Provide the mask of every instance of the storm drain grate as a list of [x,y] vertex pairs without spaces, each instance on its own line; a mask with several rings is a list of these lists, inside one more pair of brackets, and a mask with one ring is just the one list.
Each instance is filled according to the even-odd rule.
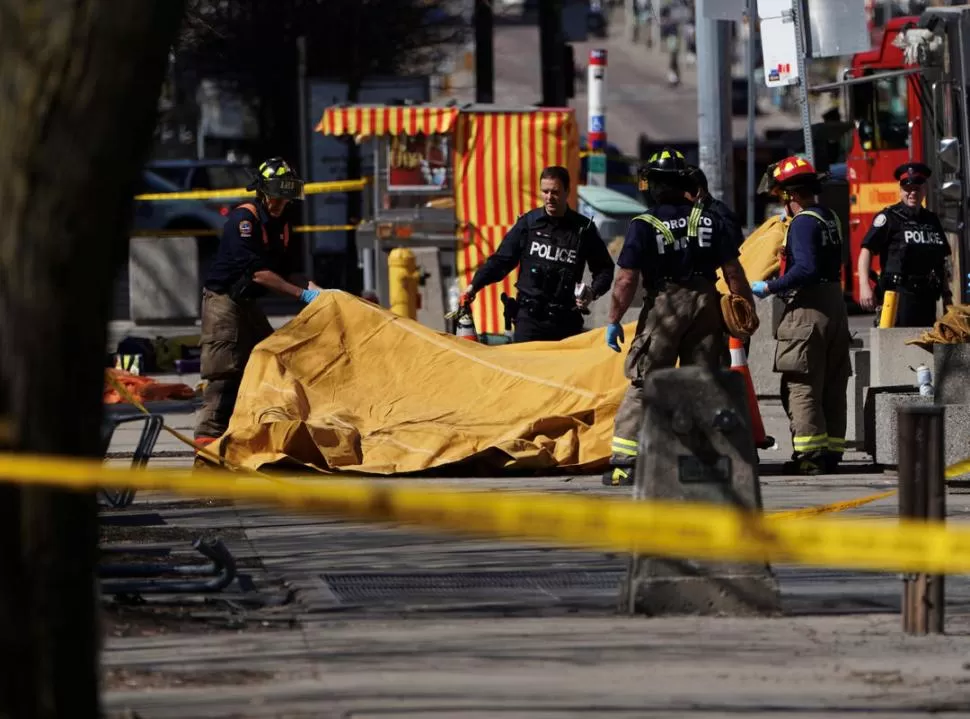
[[409,573],[325,574],[321,576],[335,596],[342,602],[367,603],[394,600],[418,601],[467,600],[484,601],[502,599],[556,598],[574,596],[578,594],[615,594],[624,572],[615,570],[561,570],[545,571],[523,570],[519,571],[476,571]]

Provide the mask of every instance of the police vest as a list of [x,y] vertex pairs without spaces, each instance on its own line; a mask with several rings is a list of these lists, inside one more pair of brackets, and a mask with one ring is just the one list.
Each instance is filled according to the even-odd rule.
[[914,215],[905,211],[897,205],[884,209],[884,214],[892,216],[893,226],[886,249],[886,265],[882,271],[888,275],[899,275],[905,277],[922,277],[934,272],[941,273],[948,245],[946,238],[938,224],[931,220],[935,218],[931,213],[922,211]]
[[821,224],[821,247],[816,248],[817,253],[816,262],[820,281],[827,282],[836,282],[841,280],[843,238],[841,224],[833,211],[827,210],[831,217],[826,218],[820,213],[813,210],[802,210],[793,217],[786,228],[784,243],[784,252],[782,253],[780,273],[782,277],[792,263],[791,251],[787,241],[790,230],[795,218],[804,215],[811,216]]
[[711,216],[699,202],[692,206],[688,216],[664,220],[651,213],[645,213],[633,218],[650,224],[656,231],[655,240],[660,261],[658,268],[640,268],[646,277],[651,276],[659,280],[682,282],[693,276],[701,276],[712,280],[716,278],[718,261],[714,246],[716,226]]
[[572,222],[564,222],[554,225],[550,222],[528,223],[526,240],[522,248],[519,277],[517,288],[524,297],[541,297],[551,304],[571,307],[575,305],[575,285],[582,280],[584,260],[581,250],[584,230],[593,222],[589,219],[577,214],[576,216],[587,223],[584,227]]

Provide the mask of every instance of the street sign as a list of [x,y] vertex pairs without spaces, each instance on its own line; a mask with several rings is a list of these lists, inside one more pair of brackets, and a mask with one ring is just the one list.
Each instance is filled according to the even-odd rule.
[[865,0],[807,0],[807,10],[809,34],[807,51],[811,58],[819,58],[847,56],[870,50],[871,46],[868,25],[868,17]]
[[779,87],[797,84],[799,79],[798,64],[798,56],[792,0],[759,0],[758,5],[765,83],[767,87]]

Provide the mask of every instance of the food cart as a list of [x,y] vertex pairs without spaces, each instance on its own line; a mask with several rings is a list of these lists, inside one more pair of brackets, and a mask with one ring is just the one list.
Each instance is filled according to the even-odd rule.
[[[437,329],[447,329],[444,318],[481,264],[491,255],[520,215],[540,205],[538,190],[541,169],[552,164],[567,167],[573,180],[569,198],[570,207],[576,208],[580,165],[578,131],[572,108],[508,108],[475,104],[462,106],[402,105],[353,105],[328,107],[316,130],[328,136],[351,136],[358,142],[369,142],[373,158],[372,199],[373,215],[358,228],[358,243],[364,269],[365,288],[375,290],[383,305],[388,303],[387,256],[393,248],[408,247],[415,253],[421,280],[418,320]],[[503,281],[481,291],[473,306],[473,316],[479,334],[498,335],[504,331],[502,292],[514,297],[515,270]]]

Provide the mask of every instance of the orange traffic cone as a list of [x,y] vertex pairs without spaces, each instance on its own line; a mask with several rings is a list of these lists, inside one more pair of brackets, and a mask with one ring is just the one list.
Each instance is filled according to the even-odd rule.
[[456,336],[459,338],[478,342],[479,340],[475,327],[473,319],[469,311],[460,312],[456,325]]
[[766,435],[757,399],[749,369],[743,341],[734,337],[729,337],[729,346],[731,358],[731,370],[740,373],[744,378],[755,446],[760,449],[767,449],[774,445],[775,441],[773,437]]

